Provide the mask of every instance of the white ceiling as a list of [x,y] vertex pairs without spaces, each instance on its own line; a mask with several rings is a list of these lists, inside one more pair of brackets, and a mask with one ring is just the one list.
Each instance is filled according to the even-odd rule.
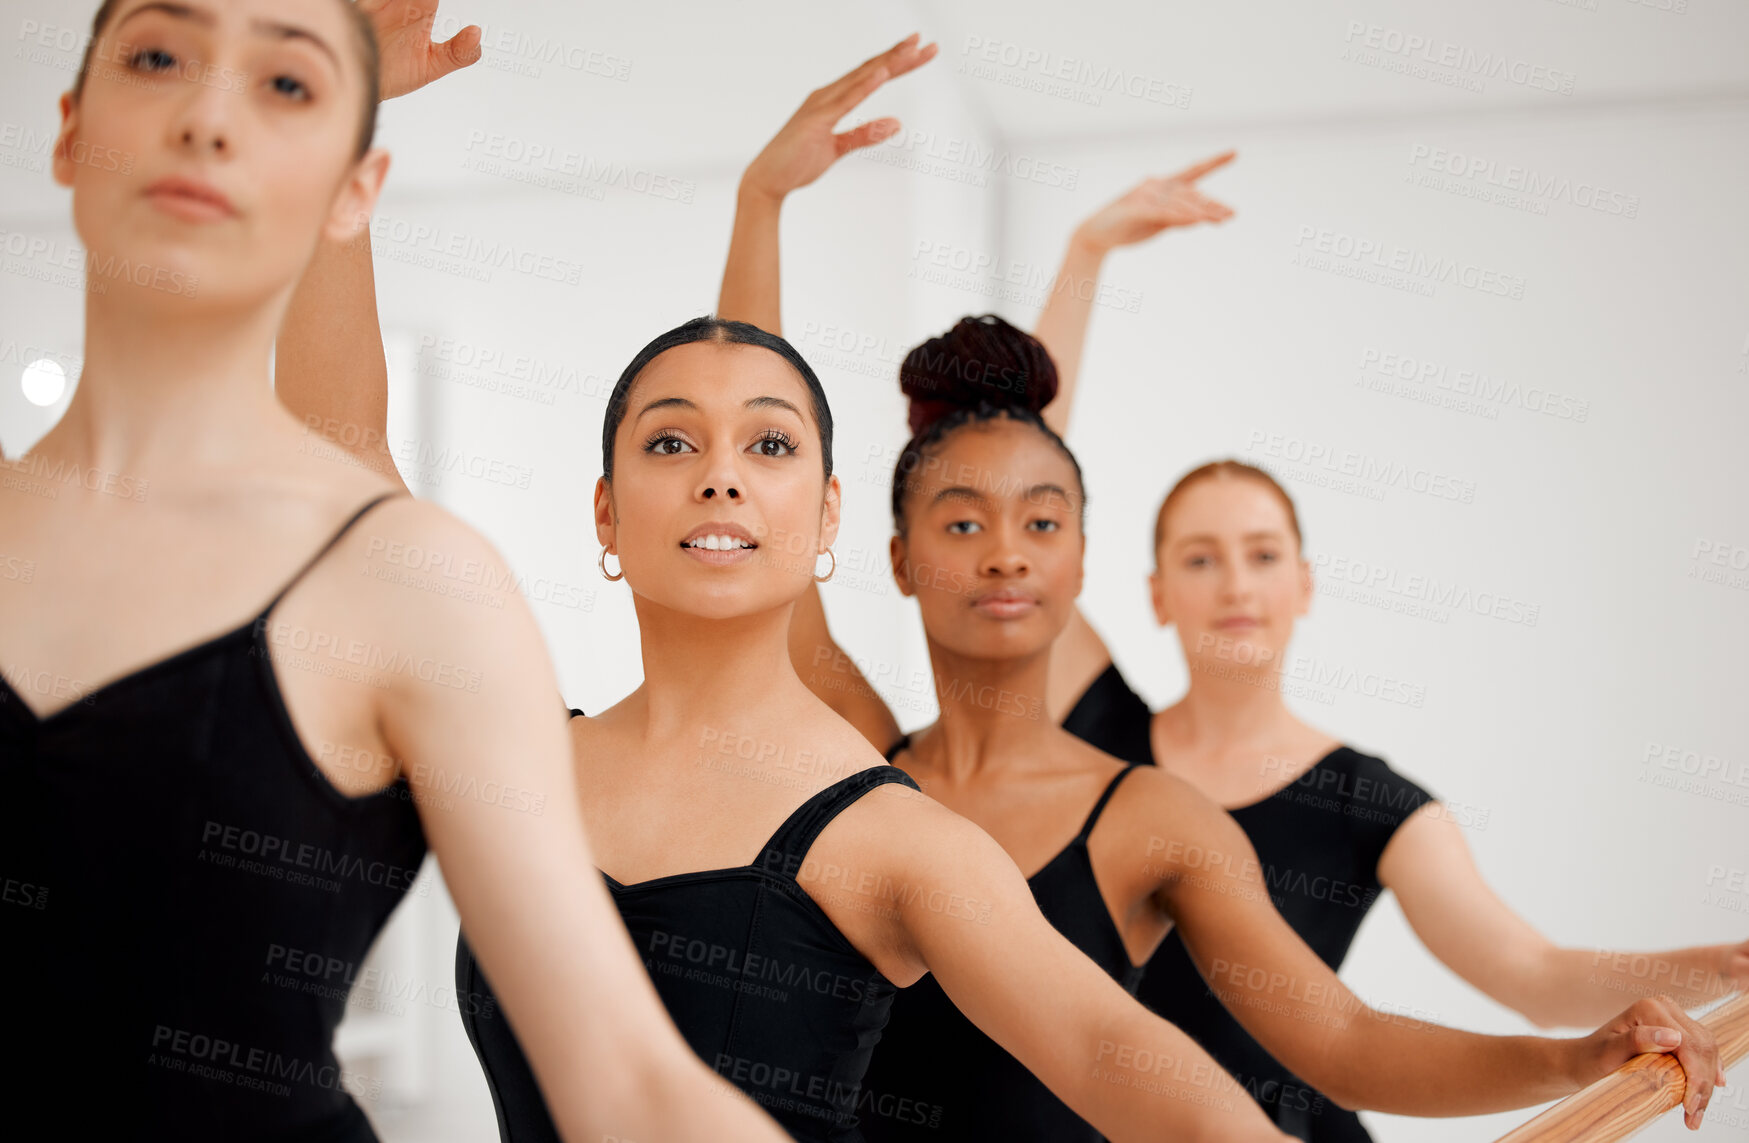
[[[580,71],[547,61],[538,77],[485,66],[517,62],[518,52],[493,48],[481,65],[385,111],[383,139],[397,152],[395,183],[401,193],[466,185],[457,160],[472,132],[503,132],[530,141],[683,176],[734,169],[750,157],[808,91],[915,28],[942,43],[941,55],[927,70],[869,102],[869,114],[901,113],[909,126],[928,129],[937,99],[972,109],[991,133],[1014,143],[1060,143],[1101,134],[1199,134],[1232,126],[1565,110],[1640,101],[1749,100],[1749,5],[1737,0],[1340,0],[1329,4],[1293,0],[886,0],[756,0],[694,0],[657,4],[580,4],[572,0],[445,0],[443,22],[482,21],[490,44],[517,42],[536,55],[554,45],[573,58],[597,52]],[[6,66],[0,69],[0,152],[21,133],[53,130],[55,97],[67,84],[77,53],[46,49],[49,62],[19,54],[35,25],[83,29],[96,0],[15,0],[3,26]],[[1376,40],[1418,37],[1435,60],[1447,50],[1473,61],[1491,57],[1572,80],[1572,94],[1561,95],[1503,77],[1485,80],[1480,92],[1343,59],[1344,50],[1363,43],[1374,26]],[[0,218],[16,225],[63,217],[66,199],[45,172],[0,165]],[[1188,89],[1189,107],[1181,108],[1071,81],[1072,98],[1042,94],[1016,84],[1041,79],[1040,66],[1108,78],[1120,72],[1164,97]],[[1048,58],[1030,68],[1003,65],[1023,53]],[[623,80],[591,73],[624,67]],[[994,78],[962,69],[993,66]]]

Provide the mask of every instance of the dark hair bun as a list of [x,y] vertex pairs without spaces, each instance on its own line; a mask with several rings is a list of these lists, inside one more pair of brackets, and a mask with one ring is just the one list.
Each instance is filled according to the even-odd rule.
[[914,435],[953,409],[980,405],[1017,406],[1038,414],[1051,400],[1058,390],[1057,369],[1041,342],[994,314],[961,318],[951,330],[912,349],[900,369],[901,391],[910,398],[909,423]]

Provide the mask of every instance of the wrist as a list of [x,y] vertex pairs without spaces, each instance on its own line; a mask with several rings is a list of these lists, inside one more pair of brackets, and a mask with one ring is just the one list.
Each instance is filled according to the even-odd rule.
[[1110,246],[1102,243],[1091,237],[1078,227],[1070,237],[1068,252],[1069,256],[1092,260],[1096,262],[1101,261],[1110,250]]
[[776,211],[780,209],[786,194],[766,188],[751,180],[744,175],[737,187],[737,202],[739,207]]

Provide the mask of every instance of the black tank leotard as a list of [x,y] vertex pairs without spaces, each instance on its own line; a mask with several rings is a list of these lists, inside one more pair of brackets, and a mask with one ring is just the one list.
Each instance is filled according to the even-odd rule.
[[[820,1143],[860,1143],[859,1122],[868,1118],[862,1079],[897,988],[856,950],[796,880],[813,840],[835,816],[870,790],[889,782],[918,787],[901,769],[881,765],[850,775],[810,797],[779,827],[754,863],[745,866],[681,874],[625,885],[603,875],[666,1008],[695,1054],[759,1103],[795,1139]],[[484,1001],[463,1007],[463,1024],[486,1073],[504,1143],[548,1143],[559,1138],[526,1059],[463,934],[456,950],[457,993]],[[861,891],[854,873],[839,880],[849,891]]]
[[[1382,890],[1376,864],[1398,826],[1434,796],[1378,759],[1341,745],[1292,783],[1262,801],[1228,811],[1247,834],[1263,866],[1272,899],[1288,924],[1334,970],[1339,968],[1366,913]],[[1147,1006],[1191,1035],[1245,1087],[1281,1129],[1311,1143],[1367,1143],[1370,1139],[1356,1114],[1341,1108],[1287,1070],[1245,1031],[1209,989],[1174,930],[1150,959],[1138,996]],[[1151,743],[1151,711],[1112,664],[1088,688],[1062,725],[1102,750],[1135,764],[1155,764]]]
[[288,714],[269,653],[268,620],[278,602],[379,498],[362,507],[256,616],[242,626],[115,679],[44,719],[29,709],[9,680],[0,679],[0,934],[7,966],[7,1022],[15,1048],[4,1087],[52,1117],[58,1139],[375,1140],[331,1053],[332,1035],[365,952],[419,870],[427,847],[405,778],[370,796],[349,797],[334,787],[307,754]]
[[[895,1001],[887,1030],[876,1049],[866,1084],[873,1114],[865,1119],[865,1132],[872,1143],[899,1143],[955,1141],[1094,1143],[1102,1137],[1006,1051],[959,1012],[931,974],[903,991]],[[1119,782],[1131,771],[1120,769],[1100,795],[1076,837],[1027,881],[1042,913],[1064,936],[1133,995],[1143,970],[1132,963],[1098,887],[1086,843]],[[889,760],[910,743],[907,735],[888,752]]]

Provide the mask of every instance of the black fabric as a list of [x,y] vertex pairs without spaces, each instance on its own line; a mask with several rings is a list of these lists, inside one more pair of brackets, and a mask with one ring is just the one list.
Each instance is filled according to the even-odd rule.
[[[795,1139],[821,1143],[861,1143],[869,1111],[862,1079],[897,989],[855,949],[796,880],[814,838],[835,816],[870,790],[890,782],[918,788],[901,769],[881,765],[851,775],[816,793],[791,814],[750,865],[674,875],[625,886],[603,875],[668,1012],[697,1056],[755,1100]],[[458,942],[455,977],[458,993],[484,999],[463,1009],[464,1024],[488,1078],[504,1143],[546,1143],[559,1137],[515,1035],[463,935]],[[859,881],[849,875],[839,880],[850,891],[859,891]]]
[[[870,1066],[867,1083],[871,1106],[884,1112],[865,1119],[865,1132],[871,1143],[1038,1140],[1053,1143],[1095,1143],[1102,1137],[1011,1055],[961,1014],[931,974],[900,993]],[[1042,913],[1060,932],[1133,995],[1143,968],[1132,964],[1096,882],[1087,846],[1088,838],[1114,791],[1130,771],[1127,767],[1116,774],[1095,803],[1076,837],[1027,881]],[[889,760],[908,744],[908,735],[888,752]]]
[[[1398,827],[1433,795],[1377,758],[1340,745],[1295,781],[1260,802],[1228,811],[1249,837],[1263,867],[1270,896],[1285,920],[1333,971],[1339,968],[1365,915],[1383,889],[1377,873],[1378,859]],[[1283,1130],[1311,1143],[1366,1143],[1370,1138],[1356,1114],[1339,1107],[1281,1065],[1243,1029],[1209,988],[1174,930],[1150,959],[1137,996],[1151,1009],[1189,1034],[1235,1077]],[[1152,713],[1112,665],[1093,683],[1066,719],[1063,726],[1102,750],[1127,749],[1120,757],[1139,764],[1154,764],[1150,735]]]
[[352,799],[333,786],[303,749],[284,705],[266,640],[267,620],[282,596],[379,498],[359,510],[256,617],[233,630],[112,680],[47,718],[38,718],[8,681],[0,678],[0,936],[7,966],[8,1090],[53,1115],[56,1138],[374,1141],[369,1124],[344,1083],[374,1099],[373,1083],[340,1074],[331,1036],[368,948],[420,869],[427,847],[405,778],[376,794]]

